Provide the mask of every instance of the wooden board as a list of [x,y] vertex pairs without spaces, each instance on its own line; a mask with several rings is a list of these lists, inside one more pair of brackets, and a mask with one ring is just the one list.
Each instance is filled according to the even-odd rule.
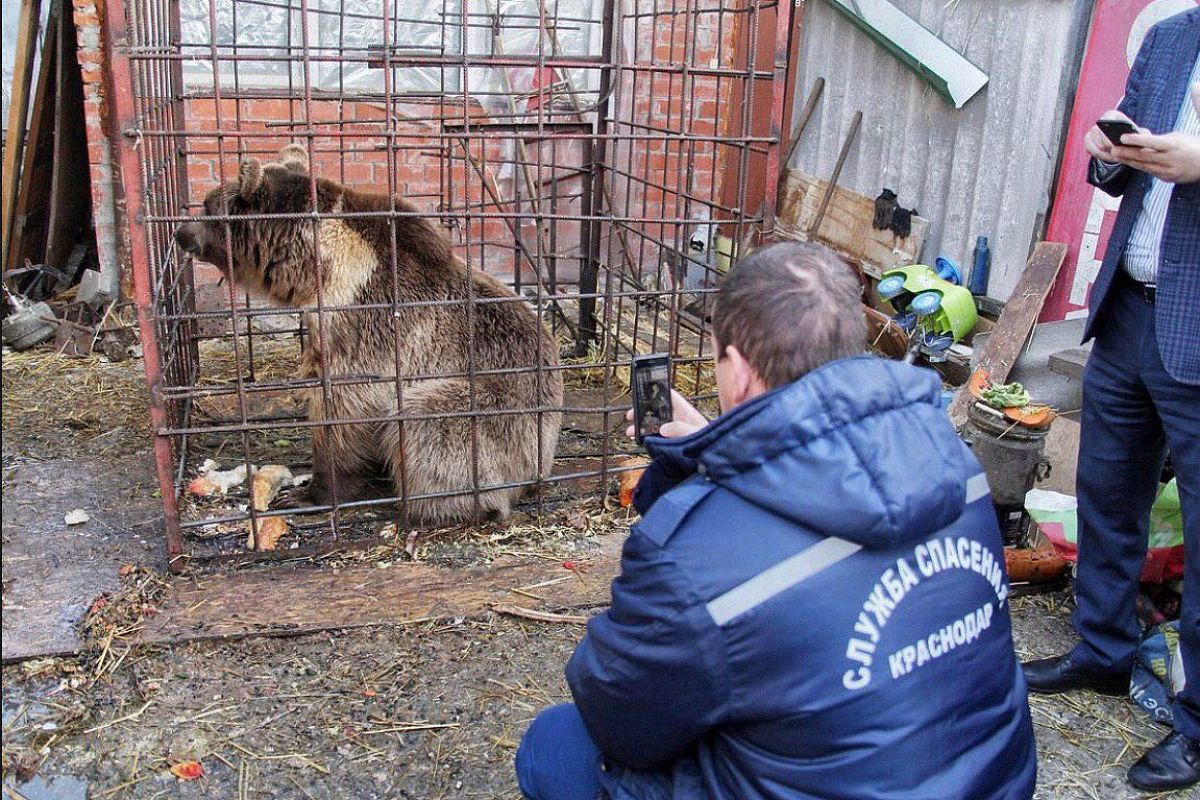
[[[978,354],[976,369],[986,370],[993,382],[1004,382],[1025,344],[1065,258],[1067,246],[1059,243],[1039,242],[1035,247],[1020,278],[990,335]],[[959,390],[951,404],[949,414],[956,427],[961,426],[966,420],[968,408],[972,400],[965,386]]]
[[1061,416],[1056,418],[1047,435],[1044,454],[1050,465],[1050,474],[1045,481],[1037,484],[1035,488],[1075,495],[1076,474],[1080,439],[1080,424],[1077,420]]
[[[395,564],[383,569],[369,563],[344,568],[268,569],[228,573],[191,580],[181,579],[137,637],[138,644],[169,643],[254,636],[291,636],[318,631],[378,625],[394,625],[435,618],[478,616],[496,604],[513,605],[541,612],[595,608],[610,603],[610,585],[618,570],[617,536],[609,547],[594,558],[576,561],[576,575],[557,561],[505,559],[484,567],[459,569],[410,563]],[[518,588],[541,599],[511,591]],[[534,587],[548,581],[558,581],[550,585]]]
[[[615,338],[619,358],[657,352],[669,352],[676,358],[695,357],[702,351],[710,354],[711,348],[703,343],[703,335],[697,330],[703,323],[690,315],[672,315],[669,307],[662,305],[672,299],[665,295],[661,300],[657,298],[642,302],[628,296],[613,300],[612,319],[606,330]],[[635,291],[639,288],[623,274],[615,276],[619,281],[619,292]],[[597,303],[596,315],[599,326],[604,327],[606,323],[605,298],[600,298]]]
[[[874,200],[847,189],[835,187],[816,240],[829,246],[860,266],[871,276],[878,278],[881,271],[900,264],[912,264],[919,255],[929,230],[929,220],[913,215],[911,234],[901,239],[889,230],[876,230],[872,224],[875,211]],[[788,170],[775,229],[778,238],[804,241],[815,220],[829,183],[796,170]]]
[[54,2],[49,13],[32,101],[32,106],[12,215],[5,270],[23,267],[27,260],[34,264],[44,263],[47,223],[50,204],[50,183],[56,136],[54,121],[57,97],[59,66],[59,4]]
[[14,58],[13,82],[5,142],[2,177],[0,181],[0,251],[0,266],[8,262],[9,239],[16,200],[19,168],[22,163],[31,78],[40,12],[40,0],[22,0]]
[[[145,547],[161,540],[162,504],[151,494],[158,487],[150,457],[133,456],[118,459],[91,455],[83,447],[77,455],[63,458],[21,459],[5,465],[2,502],[3,546],[0,556],[3,566],[2,646],[0,652],[4,663],[38,657],[74,654],[81,648],[76,625],[98,594],[118,589],[120,565],[147,560],[162,564],[160,556]],[[65,526],[64,515],[75,509],[84,509],[92,519],[79,526]],[[37,434],[13,432],[15,440],[28,443]]]

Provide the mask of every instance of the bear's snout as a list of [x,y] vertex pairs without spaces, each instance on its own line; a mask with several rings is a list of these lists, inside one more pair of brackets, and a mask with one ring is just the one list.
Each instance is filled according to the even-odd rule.
[[175,240],[179,247],[186,252],[194,255],[199,253],[202,249],[201,242],[201,229],[199,224],[194,222],[191,222],[181,225],[175,234]]

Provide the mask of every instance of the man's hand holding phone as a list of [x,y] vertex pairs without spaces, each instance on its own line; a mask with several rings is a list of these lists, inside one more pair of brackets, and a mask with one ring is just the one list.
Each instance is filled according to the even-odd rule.
[[[1086,135],[1084,141],[1087,152],[1092,156],[1110,164],[1125,163],[1121,156],[1137,148],[1123,145],[1124,135],[1135,135],[1139,133],[1148,133],[1145,129],[1139,128],[1127,115],[1115,109],[1106,112]],[[1116,137],[1116,141],[1109,137],[1109,132]]]
[[[670,393],[672,405],[672,419],[662,425],[657,435],[667,438],[675,438],[689,435],[709,425],[709,420],[697,410],[681,395],[676,391],[672,389]],[[627,437],[636,440],[636,431],[634,423],[634,411],[631,407],[626,415],[626,420],[629,424],[626,430]]]
[[[1179,184],[1200,183],[1200,136],[1179,131],[1174,131],[1156,135],[1144,130],[1121,137],[1124,146],[1113,148],[1114,154],[1122,163],[1147,173],[1165,182]],[[1200,115],[1200,82],[1194,82],[1190,88],[1190,99],[1196,111]]]

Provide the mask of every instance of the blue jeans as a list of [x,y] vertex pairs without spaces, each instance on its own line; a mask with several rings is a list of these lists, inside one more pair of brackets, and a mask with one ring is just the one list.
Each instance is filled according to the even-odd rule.
[[1127,672],[1132,666],[1140,632],[1134,607],[1146,551],[1150,510],[1157,493],[1165,452],[1169,446],[1180,492],[1185,542],[1185,574],[1179,636],[1187,685],[1177,699],[1174,728],[1190,738],[1200,738],[1200,387],[1182,384],[1165,372],[1155,335],[1155,308],[1118,276],[1085,371],[1077,484],[1079,533],[1075,625],[1083,641],[1072,652],[1077,661],[1101,670]]
[[603,756],[589,735],[578,712],[573,704],[561,704],[546,709],[539,714],[524,735],[515,757],[515,768],[519,787],[526,800],[595,800],[604,796],[600,778]]
[[523,737],[515,758],[515,768],[519,787],[526,800],[669,800],[674,796],[699,797],[704,795],[698,769],[693,758],[683,758],[671,768],[663,771],[635,771],[607,761],[588,733],[577,708],[572,704],[561,704],[544,709],[535,719]]

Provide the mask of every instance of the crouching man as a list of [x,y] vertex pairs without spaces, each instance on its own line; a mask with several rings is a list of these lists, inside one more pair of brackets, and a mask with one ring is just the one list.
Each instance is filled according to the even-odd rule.
[[1035,750],[1025,685],[1013,652],[1001,542],[982,471],[939,407],[941,386],[934,373],[867,355],[857,278],[833,253],[817,245],[777,244],[748,255],[721,285],[713,311],[717,382],[722,415],[711,424],[675,395],[675,421],[646,443],[653,460],[634,498],[642,517],[626,542],[610,610],[593,619],[565,671],[575,703],[548,708],[532,723],[515,757],[519,786],[529,800],[834,798],[1025,799],[1035,791]]

